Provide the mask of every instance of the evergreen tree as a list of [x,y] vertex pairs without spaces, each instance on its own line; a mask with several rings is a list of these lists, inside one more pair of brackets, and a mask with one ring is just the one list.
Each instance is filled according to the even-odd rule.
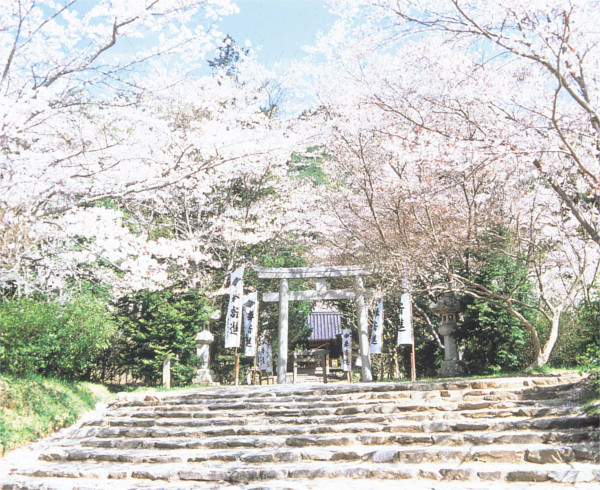
[[[469,373],[486,374],[501,371],[514,371],[525,368],[531,361],[533,355],[530,345],[530,335],[514,315],[483,300],[467,297],[462,301],[465,308],[463,320],[455,337],[464,348],[463,361]],[[480,264],[476,272],[471,272],[471,280],[501,294],[512,294],[513,298],[527,304],[535,304],[535,298],[533,286],[527,277],[526,264],[515,254],[511,253],[509,238],[500,233],[493,237],[485,237],[484,241],[489,241],[489,246],[483,246],[471,254],[470,260]],[[532,323],[536,323],[536,315],[532,310],[522,307],[518,310]]]
[[133,295],[120,299],[118,315],[122,330],[120,343],[121,359],[123,366],[137,378],[143,380],[148,384],[155,384],[161,381],[162,373],[162,363],[168,354],[171,358],[171,378],[174,385],[190,384],[198,365],[194,337],[207,324],[212,311],[207,300],[195,291],[180,293],[169,291],[141,291]]
[[211,60],[208,61],[209,66],[216,72],[225,69],[226,76],[237,77],[238,73],[237,65],[243,57],[249,54],[249,48],[241,48],[228,33],[217,50],[217,56]]

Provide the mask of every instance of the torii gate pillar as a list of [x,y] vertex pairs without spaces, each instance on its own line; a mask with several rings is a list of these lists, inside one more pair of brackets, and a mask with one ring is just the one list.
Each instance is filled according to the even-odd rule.
[[[354,299],[356,304],[357,320],[359,331],[359,345],[362,364],[361,381],[369,382],[373,380],[369,352],[369,343],[367,310],[365,304],[365,297],[371,293],[365,290],[361,276],[370,273],[359,267],[353,266],[342,266],[338,267],[302,268],[269,268],[253,267],[260,279],[280,279],[279,293],[263,293],[263,302],[279,302],[279,323],[278,342],[279,352],[277,378],[279,384],[285,384],[287,375],[289,300],[331,300]],[[327,290],[324,279],[331,277],[354,277],[354,289],[344,290]],[[316,290],[308,291],[290,291],[288,279],[298,279],[300,278],[317,278],[317,285]]]
[[355,289],[357,293],[355,301],[356,303],[356,311],[358,327],[359,341],[359,346],[362,366],[361,381],[365,381],[369,382],[373,380],[370,360],[368,326],[368,318],[367,309],[365,303],[365,292],[362,279],[360,276],[355,276]]
[[288,279],[280,279],[279,302],[279,321],[278,344],[279,350],[277,376],[278,384],[285,384],[287,375],[288,345],[288,330],[289,308],[289,288]]

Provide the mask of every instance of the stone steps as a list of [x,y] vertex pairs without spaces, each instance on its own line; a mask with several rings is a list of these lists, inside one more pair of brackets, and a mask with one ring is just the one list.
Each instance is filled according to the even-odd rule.
[[[583,464],[546,464],[542,469],[540,465],[524,464],[496,463],[492,466],[483,462],[467,462],[458,466],[451,463],[441,464],[405,464],[401,465],[368,463],[359,464],[343,462],[313,462],[302,465],[293,464],[243,465],[232,463],[211,464],[210,467],[202,464],[188,464],[184,466],[173,464],[138,464],[134,465],[112,464],[81,465],[75,468],[45,467],[30,470],[29,477],[44,485],[42,488],[53,488],[53,479],[62,479],[61,484],[72,486],[59,488],[81,488],[81,479],[100,485],[92,488],[101,488],[109,482],[111,488],[124,480],[128,488],[139,486],[145,488],[151,482],[161,481],[161,488],[181,488],[182,483],[193,482],[197,484],[217,483],[220,487],[225,484],[245,484],[267,480],[285,481],[287,489],[292,481],[305,482],[315,482],[320,479],[322,486],[311,488],[322,488],[331,487],[333,478],[335,488],[340,488],[338,479],[350,479],[350,488],[356,488],[357,482],[367,480],[371,484],[383,480],[403,480],[411,486],[414,480],[427,482],[428,488],[440,482],[480,483],[476,488],[487,488],[490,483],[501,482],[505,485],[515,482],[527,484],[549,482],[568,484],[577,484],[577,488],[594,488],[600,478],[599,469]],[[28,485],[28,480],[23,474],[20,478],[21,485]],[[17,488],[40,488],[33,486],[22,486]],[[2,490],[10,488],[6,482]],[[270,488],[264,484],[258,488]],[[361,488],[372,488],[368,485]]]
[[222,421],[218,424],[202,423],[192,424],[193,421],[170,419],[171,424],[159,423],[164,421],[153,420],[143,426],[133,426],[126,424],[119,424],[107,426],[85,426],[74,433],[76,437],[96,437],[100,438],[125,437],[163,436],[167,433],[175,435],[187,432],[194,434],[201,434],[206,437],[230,435],[280,435],[310,433],[330,433],[342,430],[349,432],[369,432],[375,430],[392,433],[405,432],[413,434],[441,432],[482,431],[531,430],[560,430],[598,427],[598,417],[579,415],[570,411],[565,413],[558,412],[554,415],[533,417],[529,416],[503,416],[495,418],[486,417],[448,418],[425,417],[417,419],[404,419],[403,413],[371,416],[355,416],[319,419],[314,418],[290,420],[273,419],[261,420],[253,419],[227,424]]
[[[346,488],[354,490],[389,490],[392,485],[399,483],[410,486],[411,490],[505,490],[508,484],[512,490],[570,490],[582,488],[593,489],[595,484],[579,481],[572,483],[557,483],[551,479],[537,483],[525,481],[507,481],[434,480],[428,480],[418,477],[407,478],[406,474],[400,473],[396,476],[388,479],[364,478],[350,478],[339,476],[335,478],[335,488]],[[221,488],[251,490],[310,490],[332,488],[332,478],[322,477],[309,479],[303,478],[287,478],[279,480],[262,480],[255,482],[237,484],[224,481],[177,480],[172,482],[161,480],[150,480],[146,478],[139,485],[132,479],[119,480],[110,478],[110,490],[129,490],[133,488],[154,489],[158,490],[217,489]],[[35,489],[54,490],[87,489],[92,490],[107,489],[106,483],[96,478],[77,478],[77,483],[75,487],[72,478],[53,478],[50,484],[47,478],[26,477],[28,478],[13,479],[0,487],[5,490]],[[584,475],[580,472],[576,475]]]
[[460,402],[446,401],[410,403],[382,402],[384,401],[370,402],[351,400],[355,404],[361,404],[348,408],[349,401],[332,404],[314,403],[294,404],[294,409],[290,409],[288,405],[275,406],[266,404],[261,407],[251,404],[241,404],[234,406],[209,407],[209,410],[197,407],[192,407],[183,409],[159,407],[132,410],[120,410],[115,412],[115,416],[129,414],[130,417],[137,418],[169,417],[174,418],[215,418],[216,414],[223,416],[229,415],[236,416],[244,415],[285,416],[294,417],[298,416],[333,415],[356,413],[378,413],[382,406],[393,407],[395,411],[417,412],[435,410],[443,411],[468,410],[480,410],[488,408],[543,407],[564,406],[568,400],[554,398],[543,403],[536,400],[503,401],[464,401]]
[[540,400],[563,397],[569,394],[569,390],[560,390],[556,387],[538,388],[517,392],[508,389],[502,390],[472,390],[466,393],[458,391],[445,390],[433,392],[414,391],[414,392],[401,391],[393,393],[351,393],[336,396],[329,394],[316,396],[257,398],[248,397],[240,401],[238,397],[235,401],[219,398],[186,398],[178,400],[165,399],[161,400],[142,400],[114,405],[121,408],[132,409],[138,408],[145,409],[160,407],[164,410],[184,410],[188,411],[199,410],[207,411],[216,410],[239,409],[243,403],[245,409],[262,409],[266,406],[286,406],[291,403],[304,408],[315,404],[320,407],[329,407],[344,406],[349,400],[360,401],[365,404],[394,400],[416,400],[427,403],[442,401],[476,401],[480,400],[491,401],[513,400],[511,401]]
[[562,463],[581,462],[600,463],[597,445],[581,444],[564,445],[554,444],[515,444],[470,446],[466,444],[458,446],[418,446],[393,444],[379,445],[375,444],[365,445],[348,437],[342,436],[313,440],[309,437],[291,438],[280,446],[256,446],[257,441],[248,441],[248,445],[235,448],[196,448],[193,443],[185,442],[181,446],[177,441],[159,442],[150,447],[136,448],[131,444],[124,447],[79,448],[45,453],[42,457],[44,461],[57,462],[86,461],[90,462],[149,463],[193,463],[209,461],[238,461],[246,463],[297,462],[314,461],[366,461],[378,463],[432,463],[451,462],[458,463],[482,461],[487,462],[526,463]]
[[398,410],[395,405],[389,404],[378,406],[366,412],[352,407],[346,413],[315,416],[273,416],[270,411],[262,412],[256,412],[240,411],[236,417],[215,413],[210,417],[201,416],[187,417],[160,417],[158,413],[150,417],[106,416],[101,419],[88,421],[84,426],[114,427],[180,426],[185,427],[218,426],[224,425],[235,426],[247,425],[250,419],[255,423],[286,425],[327,424],[338,424],[346,421],[354,423],[369,422],[381,423],[399,418],[389,414],[402,413],[402,421],[416,421],[489,418],[492,414],[494,418],[525,417],[567,416],[578,414],[581,408],[576,407],[551,407],[517,406],[509,408],[504,405],[496,405],[493,409],[493,413],[486,409],[459,411],[438,410],[414,411]]
[[149,449],[195,449],[256,448],[304,447],[311,444],[318,446],[331,445],[330,441],[335,440],[338,445],[360,445],[369,446],[373,445],[440,446],[454,446],[468,444],[472,446],[518,444],[559,444],[596,443],[600,442],[599,431],[585,429],[569,431],[514,431],[496,432],[492,434],[471,432],[455,433],[432,433],[419,435],[412,433],[394,433],[373,431],[368,433],[360,432],[354,433],[341,427],[333,436],[329,432],[324,437],[323,432],[309,433],[305,432],[292,435],[270,435],[266,438],[260,433],[244,436],[204,437],[204,433],[180,435],[166,433],[160,434],[149,434],[145,437],[129,438],[91,438],[80,441],[79,445],[84,448]]
[[569,389],[557,386],[527,388],[527,392],[513,393],[504,391],[495,393],[491,390],[472,390],[466,394],[459,395],[443,391],[435,395],[420,391],[409,393],[402,391],[394,393],[348,392],[335,396],[329,391],[317,390],[318,396],[305,395],[298,397],[275,396],[265,397],[257,402],[255,397],[238,395],[235,402],[223,403],[221,394],[203,398],[182,397],[179,404],[176,399],[158,399],[142,400],[114,405],[113,416],[146,419],[170,418],[183,419],[252,418],[261,417],[286,417],[293,418],[382,413],[408,412],[412,415],[421,412],[443,411],[448,412],[462,412],[471,411],[479,413],[486,409],[494,411],[531,408],[546,409],[554,407],[565,407],[572,404],[572,394],[571,385],[567,385]]
[[216,421],[171,419],[165,420],[153,419],[139,425],[136,420],[109,420],[106,425],[86,425],[73,433],[75,438],[94,437],[102,438],[121,437],[142,437],[191,436],[216,437],[232,435],[280,435],[313,434],[342,432],[368,432],[379,431],[391,433],[404,432],[415,434],[422,433],[474,430],[480,431],[494,429],[495,431],[516,430],[574,429],[598,426],[598,417],[580,415],[574,410],[570,409],[566,411],[535,412],[535,417],[529,412],[508,413],[492,418],[489,413],[466,417],[431,414],[414,417],[408,417],[403,414],[398,414],[297,419],[293,420],[273,418],[229,421],[225,419]]
[[282,385],[204,389],[134,396],[112,403],[102,418],[91,418],[70,431],[69,435],[37,453],[34,462],[16,461],[0,489],[27,488],[222,488],[342,488],[389,488],[390,480],[404,480],[416,489],[423,488],[494,488],[542,488],[574,485],[589,489],[600,483],[599,418],[584,415],[576,402],[581,376],[571,375],[404,383]]
[[484,396],[492,394],[523,394],[527,395],[544,392],[569,392],[581,379],[580,375],[575,375],[532,378],[502,378],[437,382],[353,384],[319,385],[285,385],[253,386],[250,392],[244,388],[236,387],[199,391],[194,390],[145,398],[136,398],[115,402],[112,406],[119,407],[150,406],[154,404],[174,402],[179,406],[187,404],[204,403],[209,400],[234,404],[242,398],[256,402],[263,400],[268,403],[278,400],[285,402],[336,400],[345,400],[347,395],[352,395],[354,399],[365,399],[374,398],[391,399],[395,397],[432,397],[436,396],[447,397],[453,393],[462,396]]
[[517,402],[508,401],[496,402],[465,402],[461,403],[443,402],[434,405],[418,404],[400,404],[393,402],[370,404],[364,404],[358,401],[347,402],[345,406],[337,407],[321,407],[301,408],[279,407],[275,409],[266,407],[262,410],[254,410],[246,408],[205,412],[200,410],[134,410],[123,410],[115,411],[111,414],[111,418],[150,419],[216,419],[220,418],[233,419],[245,419],[249,417],[286,417],[290,418],[305,417],[321,417],[343,415],[394,413],[405,412],[414,415],[420,412],[449,412],[459,414],[466,412],[476,412],[480,413],[490,409],[495,413],[502,411],[525,411],[529,409],[536,410],[540,413],[556,408],[563,410],[570,408],[568,401],[555,399],[550,403],[540,403],[535,401]]
[[[170,409],[191,411],[196,410],[233,410],[243,408],[262,409],[266,406],[280,405],[284,407],[292,403],[299,407],[306,407],[316,404],[320,407],[328,407],[343,406],[350,399],[366,404],[392,400],[417,400],[427,402],[443,400],[486,400],[491,401],[514,400],[543,400],[563,397],[569,394],[575,385],[571,383],[563,385],[538,386],[530,388],[518,388],[504,387],[496,389],[460,390],[400,390],[388,392],[368,391],[357,389],[356,391],[344,390],[340,394],[330,390],[317,389],[293,396],[267,394],[259,397],[258,394],[238,393],[235,397],[225,396],[220,393],[215,393],[211,396],[183,395],[179,398],[169,397],[159,398],[154,396],[147,399],[116,403],[114,407],[127,409],[161,407],[166,411]],[[266,387],[254,387],[258,391]]]

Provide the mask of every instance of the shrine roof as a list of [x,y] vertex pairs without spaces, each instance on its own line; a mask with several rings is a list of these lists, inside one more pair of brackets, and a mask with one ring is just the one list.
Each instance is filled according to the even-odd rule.
[[308,324],[312,330],[309,340],[327,340],[334,339],[341,334],[341,323],[342,313],[335,311],[316,311],[308,314]]

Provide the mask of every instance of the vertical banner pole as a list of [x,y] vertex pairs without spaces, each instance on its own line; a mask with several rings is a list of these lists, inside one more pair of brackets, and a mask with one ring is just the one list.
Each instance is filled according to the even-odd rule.
[[252,385],[256,385],[257,367],[257,357],[255,354],[254,359],[253,366],[252,381]]
[[238,348],[235,348],[235,379],[234,383],[236,387],[237,386],[239,385],[239,357]]
[[410,291],[410,283],[408,273],[408,267],[406,262],[403,267],[404,276],[403,279],[403,298],[406,294],[407,300],[407,304],[405,305],[408,309],[408,313],[407,318],[410,329],[410,337],[411,349],[411,380],[412,382],[416,381],[416,364],[415,351],[414,328],[413,323],[412,300],[412,295]]
[[415,350],[414,329],[412,311],[412,294],[409,293],[409,298],[411,326],[412,326],[411,331],[412,344],[411,347],[411,381],[414,382],[416,381],[416,363]]
[[415,349],[414,344],[413,342],[411,349],[412,349],[411,356],[411,381],[416,381],[416,373],[415,354]]

